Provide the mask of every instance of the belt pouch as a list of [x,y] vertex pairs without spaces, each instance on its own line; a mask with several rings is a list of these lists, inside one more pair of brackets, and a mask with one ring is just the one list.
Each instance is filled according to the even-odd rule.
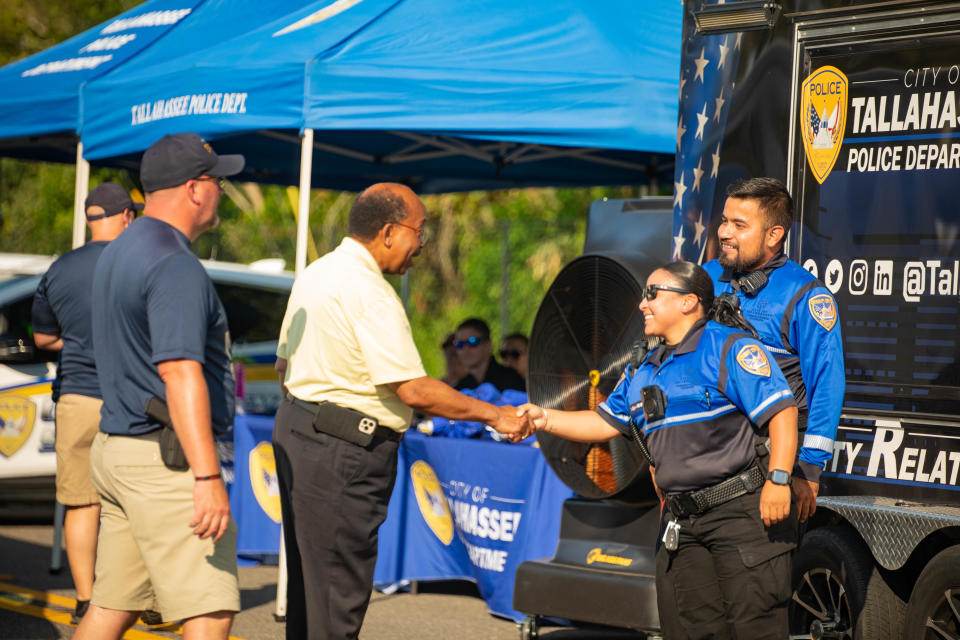
[[316,411],[313,423],[315,431],[325,433],[365,448],[372,442],[377,421],[358,411],[325,401],[316,404]]
[[159,440],[161,459],[167,468],[174,471],[185,471],[190,468],[184,451],[177,435],[173,428],[166,403],[161,399],[155,396],[147,401],[144,411],[147,416],[155,420],[163,425]]

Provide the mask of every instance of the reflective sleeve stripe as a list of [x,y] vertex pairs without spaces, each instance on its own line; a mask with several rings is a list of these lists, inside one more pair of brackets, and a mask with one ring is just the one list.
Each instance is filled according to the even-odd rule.
[[785,397],[792,397],[792,392],[788,390],[782,390],[767,398],[750,413],[748,417],[749,417],[751,421],[755,421],[756,417],[772,404]]
[[809,433],[804,436],[802,447],[805,448],[810,448],[828,452],[832,452],[834,444],[834,440],[823,436],[814,435]]
[[709,411],[675,416],[648,423],[644,427],[643,432],[648,433],[673,424],[680,423],[697,421],[718,416],[725,413],[736,411],[738,409],[732,404],[728,403]]
[[618,421],[624,424],[629,424],[630,415],[617,414],[613,412],[605,402],[602,402],[598,405],[598,409],[602,409],[606,413]]
[[793,355],[793,352],[787,349],[779,347],[772,346],[768,344],[763,344],[769,352],[774,353],[785,355]]

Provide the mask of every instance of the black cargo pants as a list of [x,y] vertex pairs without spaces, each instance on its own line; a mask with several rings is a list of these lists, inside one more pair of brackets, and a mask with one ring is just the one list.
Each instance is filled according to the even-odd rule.
[[396,475],[398,443],[378,438],[365,448],[314,430],[312,414],[285,399],[277,412],[273,438],[281,501],[288,578],[286,636],[287,640],[344,640],[357,638],[369,602],[377,553],[378,529],[385,519]]
[[797,544],[797,523],[795,507],[786,520],[771,527],[765,527],[759,515],[759,490],[713,508],[701,515],[677,519],[680,525],[678,549],[672,552],[659,545],[656,560],[656,578],[659,614],[664,640],[782,640],[788,636],[787,606],[791,595],[791,551]]

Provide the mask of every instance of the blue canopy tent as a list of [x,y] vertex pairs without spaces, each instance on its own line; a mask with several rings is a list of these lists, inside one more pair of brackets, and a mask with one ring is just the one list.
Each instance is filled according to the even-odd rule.
[[[38,160],[77,163],[75,199],[74,246],[82,244],[84,236],[84,219],[82,204],[86,196],[89,168],[79,136],[81,116],[81,87],[110,71],[132,64],[157,45],[166,57],[216,44],[263,25],[263,3],[259,0],[149,0],[143,4],[51,48],[0,68],[0,156]],[[273,15],[282,15],[304,5],[307,0],[272,0]],[[159,47],[174,31],[177,35],[172,45]]]
[[[82,84],[122,64],[168,32],[170,28],[188,16],[198,4],[196,0],[151,0],[135,8],[51,48],[0,68],[0,156],[77,163],[75,209],[79,208],[85,197],[90,167],[82,158],[82,147],[79,143],[79,97]],[[84,233],[82,211],[75,211],[74,246],[82,242]]]
[[[243,177],[259,181],[301,185],[303,199],[311,185],[351,189],[379,180],[402,180],[421,192],[540,185],[635,184],[672,179],[678,89],[681,6],[652,0],[609,0],[591,5],[574,0],[529,1],[481,0],[466,4],[432,0],[320,0],[214,46],[189,53],[177,30],[134,62],[83,86],[81,134],[88,160],[135,168],[140,152],[164,133],[192,130],[217,141],[218,151],[245,153],[249,165]],[[303,264],[306,246],[296,262]]]

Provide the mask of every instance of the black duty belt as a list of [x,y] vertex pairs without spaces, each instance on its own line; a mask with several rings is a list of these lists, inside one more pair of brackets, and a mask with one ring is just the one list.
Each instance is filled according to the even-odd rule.
[[313,426],[315,430],[361,446],[368,446],[374,437],[397,442],[402,439],[403,433],[380,425],[376,419],[360,412],[325,401],[318,403],[303,401],[287,393],[287,400],[299,407],[311,413],[314,417]]
[[752,492],[763,485],[765,481],[764,475],[759,466],[754,466],[748,470],[710,487],[667,497],[666,505],[673,515],[680,518],[701,514],[712,508],[741,496]]

